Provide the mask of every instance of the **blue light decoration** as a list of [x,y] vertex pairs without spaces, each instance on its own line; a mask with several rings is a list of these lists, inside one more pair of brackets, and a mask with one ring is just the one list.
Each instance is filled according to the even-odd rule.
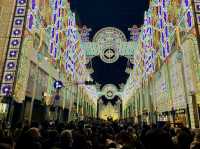
[[189,6],[189,0],[184,0],[185,6],[187,9]]
[[51,3],[52,9],[53,10],[51,16],[52,20],[53,20],[52,24],[50,28],[51,28],[51,35],[50,39],[51,37],[49,44],[49,52],[53,59],[55,60],[59,60],[60,58],[60,53],[61,55],[60,49],[61,49],[60,45],[61,41],[59,34],[65,30],[62,25],[63,21],[62,17],[66,17],[67,16],[62,16],[61,18],[61,11],[63,7],[63,5],[62,7],[63,3],[62,0],[53,0],[49,3]]
[[36,0],[32,0],[31,3],[32,5],[31,6],[32,10],[35,10],[36,6]]
[[76,27],[75,16],[75,14],[73,13],[68,16],[68,20],[67,31],[65,33],[67,37],[66,45],[65,58],[65,64],[66,72],[72,75],[72,78],[75,79],[75,75],[76,69],[75,70],[76,56],[76,51],[78,40],[79,42],[78,35],[78,31]]
[[192,15],[191,11],[188,11],[187,14],[187,24],[189,28],[192,28]]
[[61,82],[63,81],[56,80],[53,85],[55,89],[60,89],[64,87],[63,83]]
[[10,51],[9,52],[9,56],[12,57],[16,57],[17,55],[17,51],[12,50]]

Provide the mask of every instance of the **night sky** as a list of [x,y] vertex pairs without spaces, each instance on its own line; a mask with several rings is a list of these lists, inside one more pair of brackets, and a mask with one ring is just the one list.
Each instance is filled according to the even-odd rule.
[[77,17],[77,21],[80,26],[85,25],[93,29],[92,30],[91,37],[100,29],[107,26],[116,27],[123,31],[126,35],[128,39],[129,35],[128,28],[132,26],[133,25],[137,25],[139,26],[143,24],[144,12],[144,11],[148,9],[148,0],[71,0],[71,7],[72,11],[76,12]]
[[[76,13],[77,23],[80,26],[85,25],[93,30],[90,36],[91,41],[96,32],[102,28],[107,27],[115,27],[123,31],[128,40],[129,38],[129,34],[128,29],[134,25],[142,26],[144,19],[144,11],[148,9],[148,4],[149,6],[148,0],[70,0],[71,6],[72,11]],[[96,57],[91,61],[94,71],[95,72],[91,75],[94,80],[102,85],[101,88],[106,84],[113,84],[118,85],[122,83],[125,83],[129,76],[125,71],[127,63],[127,59],[124,57],[120,57],[118,61],[112,64],[107,64],[101,61],[100,57]]]

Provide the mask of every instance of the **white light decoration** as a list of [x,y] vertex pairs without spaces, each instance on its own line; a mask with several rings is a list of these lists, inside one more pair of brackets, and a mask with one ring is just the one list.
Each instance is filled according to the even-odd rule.
[[86,24],[85,26],[84,24],[82,28],[80,28],[80,34],[82,43],[83,42],[89,42],[89,38],[90,32],[93,30],[91,28],[87,28]]
[[138,25],[133,25],[132,28],[128,28],[128,30],[130,33],[130,39],[134,41],[138,41],[139,37],[139,33],[140,29],[136,26]]

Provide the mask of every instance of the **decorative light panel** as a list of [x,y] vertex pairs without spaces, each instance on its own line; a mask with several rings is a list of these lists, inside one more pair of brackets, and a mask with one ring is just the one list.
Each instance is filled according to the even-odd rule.
[[5,96],[14,94],[13,93],[13,89],[16,77],[17,68],[19,56],[19,53],[21,49],[22,37],[24,28],[26,13],[27,8],[28,4],[27,0],[17,0],[16,2],[14,16],[12,23],[12,28],[10,33],[10,37],[8,50],[5,64],[3,74],[3,78],[2,83],[0,87],[0,96]]

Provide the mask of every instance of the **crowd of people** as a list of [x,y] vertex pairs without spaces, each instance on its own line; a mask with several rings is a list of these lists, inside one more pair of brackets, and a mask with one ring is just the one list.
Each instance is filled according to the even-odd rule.
[[0,149],[200,149],[200,132],[189,129],[185,127],[173,128],[167,123],[161,128],[156,125],[145,125],[147,124],[138,125],[126,120],[114,121],[106,121],[94,119],[89,119],[87,120],[67,123],[49,122],[38,123],[34,122],[30,125],[26,122],[17,125],[9,130],[9,131],[1,126],[0,131]]

